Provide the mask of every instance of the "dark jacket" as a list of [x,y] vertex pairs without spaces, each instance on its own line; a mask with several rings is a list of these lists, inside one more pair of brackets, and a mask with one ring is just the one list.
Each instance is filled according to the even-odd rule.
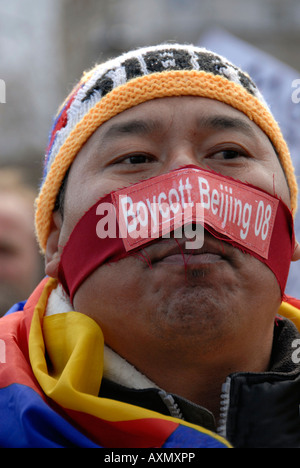
[[103,379],[100,393],[101,397],[108,397],[144,407],[164,414],[182,418],[187,421],[218,433],[228,440],[234,448],[300,448],[300,352],[297,354],[297,346],[300,350],[300,335],[297,329],[290,320],[278,317],[274,327],[274,342],[269,372],[260,373],[236,373],[229,376],[223,386],[220,398],[220,420],[217,425],[212,414],[208,410],[177,395],[171,395],[158,389],[133,390],[107,380]]

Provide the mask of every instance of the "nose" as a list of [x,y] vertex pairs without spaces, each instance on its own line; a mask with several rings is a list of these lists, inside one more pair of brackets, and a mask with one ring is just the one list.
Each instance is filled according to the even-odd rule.
[[180,147],[179,146],[173,151],[168,156],[166,164],[166,173],[183,167],[193,165],[191,166],[196,166],[200,168],[204,168],[205,164],[204,160],[198,155],[191,145],[184,145]]

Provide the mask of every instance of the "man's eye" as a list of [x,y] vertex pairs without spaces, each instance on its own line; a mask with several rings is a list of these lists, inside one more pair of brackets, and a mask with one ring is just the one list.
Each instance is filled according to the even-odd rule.
[[148,163],[152,161],[150,157],[144,154],[137,154],[126,157],[122,161],[122,163],[135,165],[136,164],[143,164]]
[[242,151],[236,150],[224,150],[216,152],[212,155],[213,159],[226,160],[235,159],[241,157],[245,157],[245,155]]

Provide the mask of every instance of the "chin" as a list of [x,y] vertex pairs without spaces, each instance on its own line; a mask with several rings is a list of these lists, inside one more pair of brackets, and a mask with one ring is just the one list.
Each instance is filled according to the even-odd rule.
[[232,329],[232,321],[237,319],[237,315],[233,313],[232,296],[230,301],[227,294],[220,294],[215,290],[211,288],[195,287],[179,291],[169,296],[166,301],[162,301],[158,307],[156,317],[156,323],[159,333],[165,336],[168,331],[172,334],[176,333],[176,336],[181,335],[191,338],[193,336],[206,336],[210,339],[214,339],[227,332]]

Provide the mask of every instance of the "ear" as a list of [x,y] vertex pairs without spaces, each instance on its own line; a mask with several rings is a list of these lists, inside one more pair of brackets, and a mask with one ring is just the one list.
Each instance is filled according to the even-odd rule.
[[62,218],[60,213],[57,211],[53,213],[51,222],[50,233],[48,237],[45,254],[45,273],[49,276],[54,278],[58,278],[58,267],[60,262],[61,252],[59,246],[59,241],[62,224]]
[[298,242],[296,240],[296,244],[294,252],[292,257],[292,261],[296,261],[300,260],[300,246]]

